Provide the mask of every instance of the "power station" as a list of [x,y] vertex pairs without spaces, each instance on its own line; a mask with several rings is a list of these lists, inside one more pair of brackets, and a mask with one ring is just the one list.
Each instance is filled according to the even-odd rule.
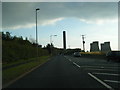
[[90,52],[95,52],[99,51],[103,52],[107,52],[111,51],[110,42],[105,42],[100,44],[101,46],[101,51],[99,48],[99,42],[97,41],[92,42],[94,43],[90,43]]

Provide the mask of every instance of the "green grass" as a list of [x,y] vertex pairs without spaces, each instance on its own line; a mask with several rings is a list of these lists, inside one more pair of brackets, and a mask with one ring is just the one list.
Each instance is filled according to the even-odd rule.
[[22,63],[27,61],[36,60],[38,59],[36,58],[32,58],[28,59],[25,59],[19,60],[12,62],[7,63],[3,63],[2,67],[5,67],[17,64]]
[[[35,60],[35,61],[24,64],[11,68],[4,70],[2,72],[3,78],[2,76],[3,80],[3,85],[7,83],[21,75],[25,73],[26,72],[27,72],[33,68],[46,62],[49,60],[50,56],[43,56],[39,58],[37,59],[39,60]],[[34,57],[34,59],[35,59],[35,58]]]

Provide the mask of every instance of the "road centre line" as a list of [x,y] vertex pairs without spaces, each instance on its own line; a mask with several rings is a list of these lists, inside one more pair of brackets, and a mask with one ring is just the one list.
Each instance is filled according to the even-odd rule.
[[103,80],[106,82],[116,83],[120,83],[120,81],[116,81],[110,80]]
[[67,56],[63,56],[70,61],[72,60],[66,57]]
[[71,61],[71,59],[68,60]]
[[69,58],[65,56],[63,56],[71,62],[72,60]]
[[96,80],[107,88],[109,88],[111,90],[115,90],[113,88],[102,81],[90,73],[87,74],[89,75]]
[[72,63],[74,64],[78,67],[80,68],[80,66],[74,62]]
[[109,75],[116,76],[120,76],[120,74],[116,74],[106,73],[91,73],[93,74],[104,75]]
[[69,59],[69,58],[65,56],[63,57],[66,58],[68,61]]

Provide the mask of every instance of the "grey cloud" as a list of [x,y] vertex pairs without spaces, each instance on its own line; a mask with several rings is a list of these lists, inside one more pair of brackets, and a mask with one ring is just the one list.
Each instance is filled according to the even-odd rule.
[[24,27],[25,26],[31,24],[29,25],[34,25],[35,23],[35,10],[38,6],[40,9],[40,11],[38,13],[38,20],[39,24],[41,24],[46,21],[62,17],[66,18],[71,17],[77,18],[80,19],[90,20],[105,19],[112,19],[117,18],[118,6],[117,2],[43,2],[45,3],[41,2],[3,2],[2,5],[2,22],[3,28],[12,28],[18,26]]

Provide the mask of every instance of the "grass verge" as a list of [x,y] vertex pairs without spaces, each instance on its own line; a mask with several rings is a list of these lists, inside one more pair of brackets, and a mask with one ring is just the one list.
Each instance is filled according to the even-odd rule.
[[105,53],[101,52],[80,52],[81,54],[92,55],[105,55]]
[[102,60],[100,59],[104,60],[102,59],[106,60],[106,54],[103,52],[80,52],[82,57],[95,59],[98,60]]
[[2,65],[3,69],[4,67],[8,67],[14,65],[26,62],[36,60],[38,58],[30,58],[28,59],[24,59],[12,62],[7,63],[3,63]]
[[[35,58],[34,57],[35,61],[24,64],[11,68],[7,69],[2,71],[2,80],[3,82],[2,83],[3,85],[10,82],[12,80],[27,72],[33,68],[46,62],[49,60],[50,56],[41,56],[43,57]],[[36,61],[36,59],[37,59],[37,60]]]

